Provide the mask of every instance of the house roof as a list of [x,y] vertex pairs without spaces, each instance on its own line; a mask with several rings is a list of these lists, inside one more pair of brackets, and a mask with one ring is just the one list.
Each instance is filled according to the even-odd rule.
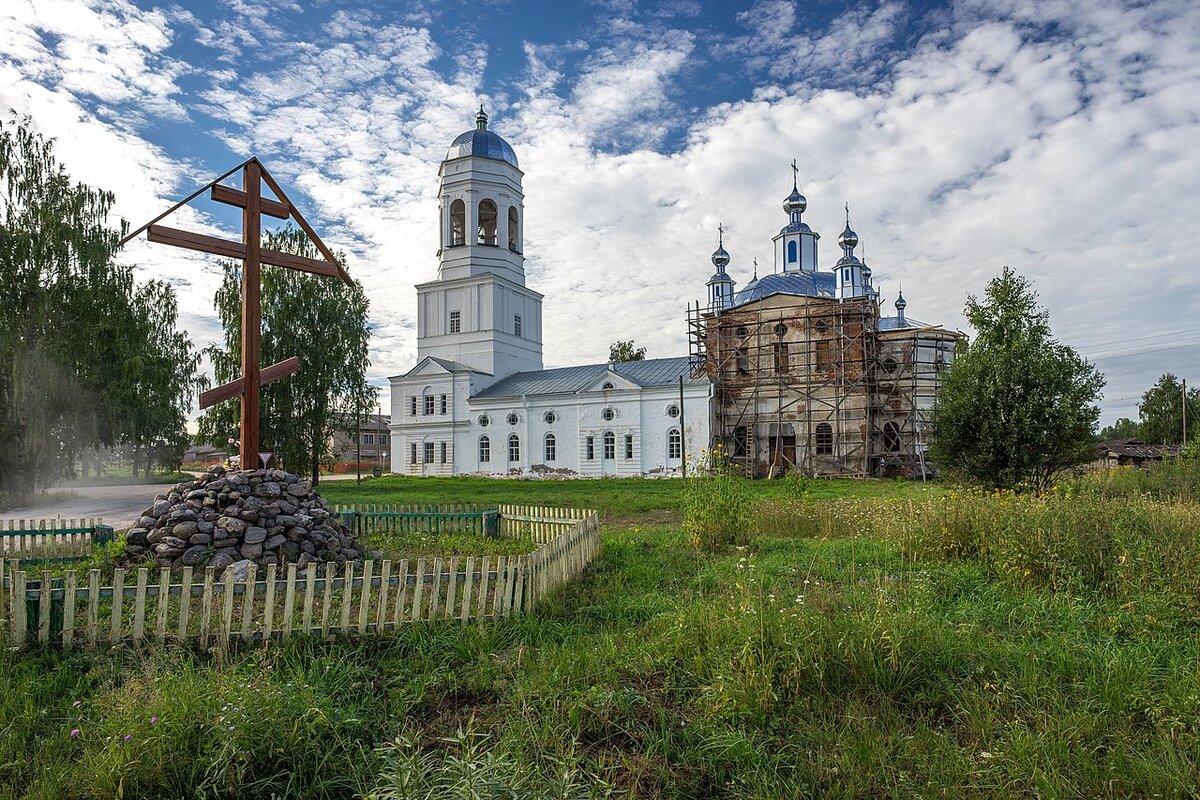
[[676,385],[682,375],[685,384],[694,385],[707,383],[707,377],[692,378],[688,356],[617,363],[595,364],[516,373],[478,392],[471,399],[483,399],[580,392],[584,390],[610,371],[643,388]]
[[1158,459],[1177,456],[1181,448],[1177,445],[1148,444],[1138,439],[1124,439],[1098,443],[1096,447],[1097,454],[1104,455],[1140,459]]

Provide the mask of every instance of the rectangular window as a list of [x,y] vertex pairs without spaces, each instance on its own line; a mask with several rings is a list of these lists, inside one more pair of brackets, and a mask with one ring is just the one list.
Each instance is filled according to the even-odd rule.
[[634,440],[633,435],[627,434],[625,437],[625,460],[631,460],[634,456]]
[[789,361],[788,344],[785,342],[776,342],[774,345],[774,354],[775,370],[776,374],[781,375],[786,374],[789,370]]
[[604,435],[603,441],[604,457],[607,460],[615,460],[615,436],[610,433]]
[[594,452],[594,437],[589,435],[586,439],[586,460],[594,460],[595,457]]
[[417,405],[418,401],[416,396],[412,396],[409,398],[410,402],[409,404],[410,408],[410,415],[415,416],[417,415]]
[[374,444],[374,435],[370,433],[363,433],[362,436],[362,444]]
[[434,459],[434,443],[430,442],[426,442],[424,445],[424,459],[425,463],[433,463]]
[[440,463],[445,464],[447,463],[447,443],[443,442],[440,445]]
[[447,414],[448,408],[448,400],[446,394],[442,394],[440,397],[440,413],[443,415]]
[[432,394],[424,395],[423,411],[424,415],[434,415],[435,399]]
[[410,446],[410,457],[409,464],[417,464],[417,456],[418,452],[416,443],[412,443]]
[[518,337],[522,337],[522,320],[521,315],[514,315],[514,335]]
[[385,445],[388,443],[389,435],[386,433],[380,433],[380,444]]
[[815,341],[816,370],[827,370],[831,368],[833,364],[833,357],[834,353],[833,346],[833,342],[828,340]]
[[453,334],[461,332],[461,311],[449,311],[449,333]]
[[545,438],[544,455],[544,460],[549,463],[556,461],[556,440],[554,434],[547,434]]

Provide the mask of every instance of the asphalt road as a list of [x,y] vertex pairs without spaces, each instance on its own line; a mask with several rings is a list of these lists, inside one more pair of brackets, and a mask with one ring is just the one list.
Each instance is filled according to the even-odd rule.
[[80,518],[101,518],[102,522],[118,528],[129,527],[150,503],[155,495],[169,490],[170,484],[140,484],[115,486],[78,486],[62,487],[55,491],[72,491],[78,496],[70,499],[18,510],[0,513],[0,521],[27,519]]

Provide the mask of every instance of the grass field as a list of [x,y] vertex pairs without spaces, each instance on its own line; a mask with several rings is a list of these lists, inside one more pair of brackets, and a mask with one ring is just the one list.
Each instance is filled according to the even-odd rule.
[[330,483],[322,488],[334,502],[502,502],[594,506],[606,517],[603,555],[583,581],[527,618],[489,627],[412,626],[387,639],[330,643],[303,640],[223,655],[177,651],[80,655],[5,652],[0,661],[0,797],[506,797],[1072,797],[1191,796],[1200,782],[1200,584],[1200,511],[1195,468],[1150,479],[1124,475],[1082,482],[1041,498],[983,494],[885,482],[756,483],[752,543],[717,554],[697,553],[681,530],[678,485],[667,481],[534,482],[382,479],[359,486]]

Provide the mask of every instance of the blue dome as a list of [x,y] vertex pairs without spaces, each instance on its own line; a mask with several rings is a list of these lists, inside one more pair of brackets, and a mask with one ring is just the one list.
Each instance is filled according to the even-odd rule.
[[453,140],[445,160],[450,160],[470,156],[482,157],[506,162],[515,168],[519,168],[517,158],[511,145],[497,134],[487,128],[488,118],[481,107],[477,120],[477,128],[462,133]]

